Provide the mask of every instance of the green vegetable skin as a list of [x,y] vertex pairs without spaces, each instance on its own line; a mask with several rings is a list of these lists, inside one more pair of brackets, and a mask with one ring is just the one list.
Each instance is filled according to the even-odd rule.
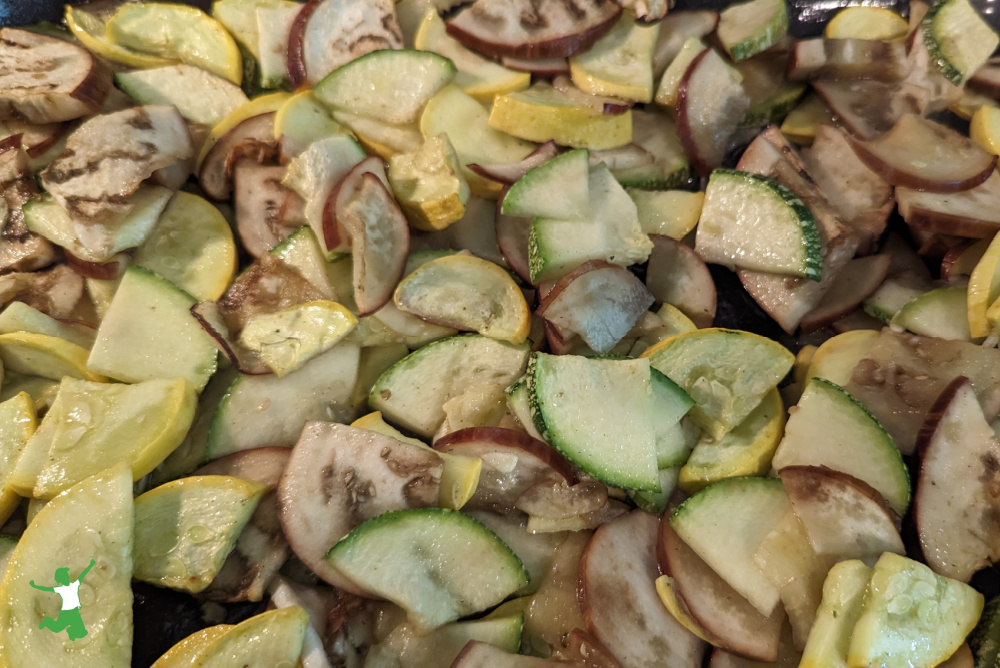
[[[384,410],[386,419],[411,431],[429,442],[442,423],[456,425],[453,407],[441,411],[436,404],[451,400],[466,389],[463,385],[491,382],[506,389],[509,398],[520,402],[511,409],[523,421],[536,420],[527,426],[530,431],[537,427],[550,440],[559,441],[558,431],[567,432],[569,425],[559,421],[562,417],[554,412],[555,400],[563,398],[549,396],[550,405],[542,407],[550,411],[544,418],[537,404],[538,398],[532,384],[530,368],[527,376],[521,375],[527,363],[529,346],[516,347],[483,340],[477,334],[462,339],[446,339],[444,342],[421,347],[424,342],[415,334],[409,338],[390,329],[380,321],[364,319],[335,355],[329,355],[319,364],[326,364],[330,374],[338,377],[324,386],[323,379],[311,378],[309,383],[302,379],[306,374],[291,378],[293,400],[285,403],[300,404],[289,412],[310,419],[325,418],[350,422],[352,406],[347,399],[364,396],[369,389],[368,406]],[[901,559],[886,555],[875,568],[873,577],[866,568],[859,566],[850,592],[857,600],[852,599],[849,623],[857,625],[854,642],[849,637],[853,630],[844,628],[844,619],[837,618],[838,606],[832,604],[824,609],[836,622],[827,619],[825,652],[835,644],[843,659],[852,665],[865,660],[894,664],[908,638],[911,646],[921,645],[921,650],[929,654],[952,641],[948,633],[957,633],[954,628],[970,626],[973,617],[979,618],[980,597],[969,589],[952,581],[944,582],[923,568]],[[147,378],[147,373],[155,377],[160,366],[177,370],[169,373],[186,377],[201,389],[215,374],[230,372],[224,363],[217,372],[211,347],[198,330],[184,334],[190,337],[187,354],[177,349],[184,347],[165,333],[159,365],[156,363],[157,351],[127,352],[129,337],[135,334],[128,331],[128,318],[123,316],[125,310],[138,310],[158,299],[164,305],[155,316],[174,328],[176,319],[182,320],[192,299],[165,280],[144,269],[135,268],[124,272],[126,289],[120,295],[111,317],[99,332],[95,355],[90,355],[93,369],[118,380],[135,382]],[[579,192],[586,185],[586,170],[595,170],[592,163],[588,167],[586,148],[563,154],[564,163],[573,162],[573,169],[584,174],[584,183],[566,184],[567,187],[550,195],[544,189],[560,187],[546,182],[543,188],[538,187],[547,169],[538,169],[527,179],[516,182],[505,205],[506,213],[517,213],[519,206],[544,206],[573,214],[567,217],[575,220],[567,222],[549,210],[541,214],[529,214],[535,218],[531,230],[531,272],[536,279],[540,277],[556,282],[564,272],[558,263],[564,255],[572,256],[575,249],[560,245],[559,236],[572,234],[571,224],[587,224],[578,220],[592,215],[592,210],[607,214],[598,200],[594,207]],[[336,71],[316,86],[317,98],[332,107],[345,109],[364,116],[367,111],[396,142],[421,141],[418,126],[425,125],[411,104],[384,104],[384,100],[353,99],[352,96],[364,95],[368,89],[366,78],[379,76],[379,62],[403,64],[412,68],[414,77],[421,75],[420,62],[437,72],[433,83],[436,92],[455,75],[452,61],[429,52],[420,52],[420,56],[408,64],[406,52],[383,51],[374,56],[357,57],[353,68]],[[254,409],[271,403],[271,387],[281,387],[276,377],[239,375],[216,413],[202,418],[202,431],[211,435],[201,436],[210,458],[248,445],[261,446],[270,444],[267,440],[277,433],[282,445],[291,445],[295,430],[283,423],[260,415],[250,416]],[[622,465],[627,470],[610,472],[602,461],[600,444],[585,443],[585,448],[566,438],[556,444],[566,457],[598,479],[628,490],[632,505],[660,513],[670,500],[667,498],[691,445],[678,444],[668,458],[662,454],[655,465],[652,450],[647,448]],[[661,114],[652,114],[650,104],[645,110],[634,109],[634,142],[642,144],[652,158],[635,166],[626,160],[622,165],[614,165],[615,155],[607,157],[607,167],[596,167],[611,187],[615,183],[654,190],[668,186],[681,186],[690,172],[689,158],[677,147],[673,122]],[[955,38],[956,25],[967,27],[968,34],[976,36],[976,43],[995,44],[995,36],[976,21],[965,0],[941,0],[936,2],[919,29],[932,59],[940,74],[955,85],[968,80],[979,64],[979,50]],[[522,566],[523,557],[498,542],[495,545],[491,534],[464,516],[452,516],[453,510],[395,511],[403,514],[381,516],[365,529],[370,533],[381,532],[372,544],[380,544],[383,553],[393,552],[392,532],[384,532],[385,526],[408,518],[421,518],[420,531],[449,533],[441,528],[453,529],[453,520],[462,530],[471,531],[475,539],[489,543],[489,548],[499,550],[492,556],[503,563],[508,581],[498,599],[507,594],[514,596],[528,573]],[[822,236],[826,233],[820,224],[813,220],[808,204],[780,183],[781,179],[718,169],[716,180],[743,178],[753,188],[765,183],[790,211],[791,226],[801,228],[801,257],[792,259],[797,262],[796,272],[804,280],[820,281],[827,267],[820,252]],[[723,18],[721,30],[724,34],[722,41],[732,61],[745,61],[780,42],[788,23],[784,2],[757,0],[753,4],[760,7],[762,16],[755,20],[739,20],[742,15],[738,10]],[[909,293],[894,311],[903,314],[892,322],[894,325],[927,335],[944,331],[959,338],[967,335],[963,321],[962,288],[948,287],[948,308],[928,311],[924,302],[912,303]],[[219,0],[218,18],[238,42],[247,72],[259,72],[261,56],[256,40],[260,37],[254,18],[258,9],[282,6],[280,0]],[[451,622],[459,614],[478,613],[483,610],[463,607],[464,602],[455,604],[455,613],[449,600],[440,605],[447,609],[438,618],[422,617],[423,612],[414,612],[409,622],[419,627],[419,622],[436,624],[448,621],[449,625],[442,627],[445,634],[454,633],[452,625],[502,621],[502,631],[497,637],[508,652],[527,646],[531,626],[530,612],[474,621]],[[976,666],[994,665],[1000,640],[997,600],[989,603],[976,630],[967,639],[976,657]],[[62,239],[71,246],[74,242],[59,225],[66,225],[57,206],[47,194],[24,207],[30,230],[46,230],[55,238]],[[353,306],[350,295],[342,293],[351,289],[350,266],[345,273],[346,263],[333,270],[318,253],[316,258],[309,256],[308,279],[323,283],[323,290],[338,292],[338,300],[346,305]],[[357,572],[367,572],[370,561],[363,558],[369,548],[363,542],[365,530],[356,531],[338,547],[331,546],[328,558],[350,564]],[[730,410],[708,415],[704,406],[697,406],[687,416],[685,424],[700,424],[703,430],[715,430],[714,436],[721,439],[742,423],[740,419],[731,419]],[[409,344],[411,350],[418,349],[426,352],[402,360],[386,371],[373,363],[368,366],[366,350]],[[308,633],[303,616],[296,614],[281,627],[289,632],[281,637],[272,637],[274,646],[287,653],[303,635],[308,648]],[[477,254],[484,253],[482,244],[459,225],[440,233],[450,236],[439,238],[429,244],[453,244],[458,249],[467,247]],[[131,222],[118,231],[116,244],[108,256],[142,242],[148,221]],[[910,489],[904,468],[896,466],[894,449],[892,455],[893,488],[890,499],[901,510],[909,500]],[[425,370],[414,374],[422,360],[433,358],[436,354],[443,356],[433,364],[435,372],[454,375],[462,380],[435,379],[435,389],[420,389]],[[19,387],[34,387],[31,377],[8,372],[6,378],[0,373],[0,402],[12,396],[9,393]],[[797,100],[799,90],[787,92],[790,101],[776,110],[754,109],[741,121],[741,127],[751,127],[769,114],[783,114]],[[775,375],[774,366],[783,367],[784,359],[765,361],[759,367],[740,369],[749,386],[757,375]],[[640,262],[645,249],[632,238],[620,242],[617,250],[620,260],[626,253],[629,261]],[[369,142],[369,137],[358,136],[367,153],[401,152],[400,144]],[[772,595],[766,583],[748,583],[747,590],[761,605],[769,604]],[[940,627],[923,629],[924,614],[932,604],[936,615],[942,610],[950,616]],[[756,483],[768,485],[768,492],[775,492],[774,508],[771,508],[776,519],[785,507],[771,479],[747,479],[751,487]],[[674,516],[682,531],[697,532],[698,528],[685,525],[686,515],[698,509],[697,502],[681,506],[683,512]],[[635,421],[643,412],[617,397],[607,397],[607,404],[622,408]],[[509,137],[508,155],[521,157],[529,151],[529,143]],[[450,346],[467,348],[467,359],[445,359],[441,351]],[[873,299],[867,310],[888,321],[893,314],[877,307],[885,301],[886,294],[881,294],[882,300]],[[16,537],[0,536],[0,568],[7,552],[14,549]],[[322,411],[302,409],[302,404],[321,395],[329,404]],[[460,367],[467,362],[471,366],[478,360],[483,366],[493,365],[495,368],[468,373]],[[960,326],[952,327],[933,320],[946,312],[950,318],[957,318]],[[348,377],[363,378],[370,384],[360,391],[348,382]],[[906,596],[913,598],[906,610],[895,589],[906,586]],[[751,394],[755,397],[774,391],[773,386],[753,386]],[[259,76],[244,76],[244,90],[261,84]],[[809,657],[814,663],[805,662],[803,665],[821,666],[829,657],[825,654]],[[418,610],[420,601],[407,596],[402,597],[408,610]],[[670,126],[667,135],[656,135],[657,120],[661,119]],[[285,54],[267,54],[269,70],[284,58]],[[290,241],[271,254],[278,256],[295,251]],[[580,246],[589,242],[591,232],[574,236],[573,241]],[[115,285],[93,283],[91,290],[96,295],[101,288],[113,292]],[[533,330],[531,345],[533,351],[545,335]],[[119,76],[119,86],[129,90],[128,82],[141,77]],[[425,643],[419,649],[414,645],[414,656],[433,653]],[[548,217],[566,225],[545,227],[546,222],[538,217]],[[489,191],[480,181],[472,190],[479,196]],[[738,415],[750,414],[757,404],[739,407]],[[228,94],[240,100],[240,94],[235,85],[229,85]],[[615,222],[624,226],[630,214],[620,213]],[[132,35],[127,43],[132,49],[143,47]],[[448,652],[457,654],[454,637],[448,640]],[[238,522],[229,522],[241,526],[250,515],[249,511],[240,515]],[[136,631],[136,649],[140,648],[144,630]],[[927,300],[928,292],[917,290],[913,296]],[[33,398],[38,405],[46,400],[40,391]],[[204,117],[216,122],[219,118],[202,109]],[[282,85],[281,76],[262,82]],[[476,568],[473,557],[460,567]],[[400,626],[399,635],[405,637],[412,629]],[[221,567],[221,558],[213,554],[214,568]],[[614,205],[627,208],[627,200],[619,198]],[[137,281],[147,294],[139,295],[134,285]],[[224,542],[234,542],[238,534],[226,535]],[[248,412],[242,419],[232,405]],[[239,634],[229,637],[228,642],[244,640]],[[835,421],[826,422],[824,428],[836,429]],[[146,330],[162,330],[165,328],[146,324]],[[395,88],[405,88],[406,81],[396,81]],[[599,253],[600,249],[586,248],[580,252]],[[488,232],[486,248],[494,253]],[[94,261],[110,259],[100,255],[88,258]],[[657,355],[651,355],[650,362],[656,369]],[[405,666],[407,657],[405,647],[400,656]],[[626,495],[612,493],[616,503]],[[724,563],[726,555],[716,555],[720,564]],[[247,493],[256,503],[258,492]],[[567,392],[572,391],[572,383],[564,383]],[[423,642],[431,643],[431,640],[418,633]],[[547,230],[558,230],[556,235],[546,235]],[[397,9],[401,16],[407,11],[403,6]],[[883,611],[893,620],[886,624]],[[598,238],[593,243],[598,245],[607,240]],[[0,655],[0,667],[8,665]],[[445,577],[435,572],[430,579]],[[471,171],[462,177],[476,178]],[[318,369],[316,361],[305,362]],[[683,378],[694,386],[694,378]],[[438,392],[438,384],[449,390]],[[590,186],[591,194],[594,188],[593,174]],[[216,654],[224,645],[215,645]],[[412,0],[403,0],[402,4],[413,4]],[[0,470],[0,482],[3,481],[4,470]],[[779,451],[778,462],[786,453]],[[725,487],[714,490],[718,496]],[[697,393],[686,387],[697,400]],[[60,411],[50,411],[52,415],[61,415]],[[673,379],[682,386],[681,377]],[[701,36],[711,45],[709,36]],[[703,498],[712,498],[712,493],[705,494]],[[215,409],[203,406],[202,411]],[[445,576],[456,577],[452,571]],[[471,146],[465,146],[466,152],[471,151]],[[710,552],[711,546],[701,546]],[[669,376],[667,368],[660,369]],[[523,250],[527,253],[527,239]],[[157,577],[146,576],[147,581]],[[393,70],[398,77],[399,68]],[[412,242],[415,249],[419,241]],[[407,563],[402,566],[409,567],[414,564]],[[653,80],[654,90],[658,79]],[[204,425],[212,425],[210,431]],[[733,398],[738,404],[740,397]]]

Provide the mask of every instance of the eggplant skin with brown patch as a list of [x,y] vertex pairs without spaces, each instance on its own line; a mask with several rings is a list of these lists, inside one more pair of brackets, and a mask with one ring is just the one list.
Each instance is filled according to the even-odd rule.
[[490,56],[534,59],[567,57],[588,47],[611,28],[622,11],[622,7],[611,0],[478,0],[462,10],[446,22],[447,32],[465,46]]
[[112,71],[87,50],[60,39],[23,30],[7,27],[0,29],[0,119],[12,118],[25,120],[32,123],[48,123],[72,120],[95,112],[100,108],[112,87]]
[[103,222],[117,215],[123,215],[131,209],[129,198],[138,188],[141,183],[159,169],[191,156],[194,148],[188,128],[176,108],[172,106],[144,106],[93,117],[84,123],[68,137],[65,150],[40,174],[44,189],[53,196],[72,218],[88,223]]

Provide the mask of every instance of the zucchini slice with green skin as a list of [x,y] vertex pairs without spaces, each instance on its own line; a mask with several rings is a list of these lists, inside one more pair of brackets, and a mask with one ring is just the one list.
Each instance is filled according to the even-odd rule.
[[216,410],[209,433],[205,459],[212,460],[233,452],[266,446],[292,446],[298,438],[303,426],[311,420],[351,421],[355,412],[351,400],[360,362],[360,348],[355,344],[341,342],[304,366],[282,378],[272,375],[253,376],[241,374],[235,379]]
[[969,328],[967,301],[967,287],[947,287],[934,289],[924,293],[907,302],[892,318],[890,325],[896,331],[905,330],[923,336],[935,337],[948,340],[972,341],[972,336]]
[[538,353],[529,365],[528,386],[531,409],[536,428],[568,459],[599,480],[615,487],[635,490],[658,491],[659,485],[650,366],[646,360],[629,360],[589,358],[572,355],[553,355]]
[[135,501],[135,578],[149,583],[195,593],[204,590],[219,572],[267,488],[263,485],[230,476],[209,475],[187,477],[162,485],[139,496]]
[[780,602],[779,590],[754,563],[753,556],[764,539],[790,511],[791,507],[780,480],[770,478],[736,477],[716,482],[688,499],[675,510],[669,519],[670,525],[682,539],[732,587],[743,596],[763,615],[769,615]]
[[360,586],[403,607],[411,621],[425,629],[434,629],[446,623],[496,605],[528,584],[528,574],[519,558],[493,532],[477,521],[457,511],[434,508],[423,508],[388,512],[361,524],[332,548],[325,557],[342,573]]
[[900,516],[904,515],[910,500],[910,483],[908,471],[893,440],[867,408],[839,386],[819,378],[813,378],[808,384],[795,410],[787,420],[784,436],[775,453],[771,464],[775,471],[793,465],[825,466],[851,475],[867,483],[877,490]]
[[510,187],[501,204],[501,213],[508,216],[539,217],[570,220],[587,217],[591,213],[589,186],[589,152],[585,149],[575,149],[559,155],[544,163],[529,170]]
[[646,261],[652,249],[652,243],[642,231],[634,203],[603,163],[591,169],[589,176],[590,216],[574,220],[560,220],[545,218],[533,218],[529,235],[529,267],[532,283],[537,285],[541,281],[560,278],[587,260],[604,260],[620,266],[628,266]]
[[487,384],[510,385],[522,375],[527,363],[528,345],[513,345],[476,334],[446,338],[424,346],[396,363],[380,376],[369,393],[369,408],[382,412],[387,420],[425,437],[432,437],[445,418],[442,406],[450,398],[475,385]]
[[715,169],[710,176],[696,237],[696,250],[706,262],[732,267],[799,276],[816,281],[821,279],[823,266],[822,245],[816,219],[802,200],[787,188],[772,178],[752,173],[726,169]]
[[331,72],[316,85],[314,93],[317,99],[330,107],[397,125],[417,122],[423,108],[430,99],[454,79],[457,69],[449,59],[429,51],[383,49],[372,52],[353,60]]
[[955,85],[959,85],[976,71],[992,54],[1000,42],[1000,38],[975,10],[968,0],[937,0],[922,22],[923,39],[932,61],[941,73]]
[[721,12],[717,32],[720,41],[734,62],[745,60],[777,44],[787,33],[789,22],[785,0],[753,0],[734,5]]

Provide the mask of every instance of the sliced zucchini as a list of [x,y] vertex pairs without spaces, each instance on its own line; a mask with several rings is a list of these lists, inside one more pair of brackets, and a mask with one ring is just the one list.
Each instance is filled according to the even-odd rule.
[[351,398],[358,372],[360,354],[358,345],[343,342],[284,377],[239,375],[233,382],[214,415],[208,437],[206,459],[212,460],[233,452],[267,446],[294,446],[305,423],[311,420],[350,422],[354,414]]
[[[529,365],[528,386],[532,417],[537,430],[568,459],[599,480],[615,487],[635,490],[658,491],[657,434],[654,428],[654,409],[649,363],[645,360],[618,360],[538,353]],[[674,402],[675,395],[668,400],[660,395],[657,400]]]
[[234,477],[210,475],[186,477],[160,486],[135,498],[135,579],[195,594],[209,586],[220,570],[266,490],[265,486]]
[[290,31],[302,8],[300,3],[289,2],[275,6],[258,6],[254,11],[256,18],[258,39],[257,44],[260,86],[264,88],[279,88],[288,81],[289,75],[287,55]]
[[907,469],[893,440],[877,420],[863,405],[840,387],[826,380],[815,378],[808,383],[795,411],[791,413],[785,428],[785,432],[772,461],[775,471],[793,465],[824,466],[847,473],[867,483],[881,493],[896,512],[901,516],[905,514],[910,498],[910,483]]
[[106,380],[105,376],[87,369],[88,350],[83,347],[55,336],[28,332],[11,332],[0,334],[0,362],[6,371],[58,381],[67,376],[85,380],[101,381]]
[[651,164],[624,168],[613,168],[612,173],[623,186],[648,190],[658,190],[681,187],[691,178],[691,165],[685,154],[678,135],[676,123],[669,116],[651,111],[636,110],[632,110],[633,128],[633,143],[653,155],[653,160]]
[[745,60],[777,44],[787,33],[789,22],[785,0],[752,0],[730,6],[720,13],[717,35],[724,48],[734,62]]
[[232,230],[220,211],[204,198],[185,192],[177,192],[162,213],[156,226],[136,255],[135,263],[167,279],[199,300],[216,299],[222,296],[235,274],[237,266],[237,249]]
[[734,589],[743,596],[763,615],[770,615],[780,601],[779,590],[755,564],[753,558],[764,539],[790,511],[790,505],[779,479],[753,477],[749,478],[729,478],[712,484],[688,499],[677,508],[670,517],[670,525],[685,542]]
[[528,345],[513,345],[478,335],[467,335],[447,338],[424,346],[393,365],[373,385],[369,394],[369,408],[382,412],[386,419],[425,438],[433,436],[445,418],[443,403],[470,386],[489,384],[507,386],[523,374],[527,363]]
[[817,281],[821,279],[823,265],[822,246],[816,219],[802,200],[774,179],[756,174],[726,169],[715,169],[710,176],[696,238],[696,250],[705,261],[739,268],[798,276]]
[[935,66],[952,84],[959,85],[984,64],[1000,43],[1000,38],[978,13],[968,0],[936,0],[921,25],[925,45]]
[[693,445],[686,436],[686,431],[681,424],[681,418],[688,413],[695,403],[691,396],[660,371],[650,367],[653,408],[653,422],[656,446],[657,466],[660,470],[683,465],[687,459]]
[[512,185],[502,200],[501,213],[508,216],[537,217],[560,220],[569,220],[589,217],[591,213],[589,186],[589,154],[587,150],[577,149],[561,154],[542,164],[527,171],[524,176]]
[[239,44],[251,54],[255,59],[259,59],[261,55],[258,50],[259,28],[256,17],[256,8],[267,7],[279,7],[292,4],[291,0],[216,0],[212,5],[212,16],[223,25]]
[[697,35],[688,38],[683,44],[679,52],[667,67],[662,76],[655,95],[655,102],[659,105],[670,108],[676,107],[678,94],[684,73],[699,54],[707,48],[706,44]]
[[196,302],[194,298],[170,282],[141,267],[133,266],[128,268],[101,324],[87,363],[91,370],[125,382],[137,382],[150,379],[184,377],[200,392],[216,369],[217,349],[214,342],[190,314],[190,309]]
[[315,86],[314,93],[317,99],[330,107],[397,125],[415,123],[429,100],[454,79],[456,72],[455,66],[449,59],[429,51],[401,50],[386,49],[371,52],[334,70]]
[[585,219],[567,220],[533,218],[529,238],[529,267],[532,284],[560,278],[579,265],[589,260],[600,259],[622,266],[628,266],[646,261],[652,249],[652,243],[639,226],[638,215],[634,203],[606,166],[602,163],[591,169],[588,181],[590,215]]
[[700,216],[705,193],[679,190],[659,190],[651,191],[634,188],[628,188],[628,194],[636,205],[640,225],[645,233],[668,236],[679,241],[684,239],[695,227]]
[[470,187],[461,172],[461,164],[448,136],[443,134],[426,139],[418,151],[396,154],[389,159],[388,178],[397,201],[413,227],[429,231],[444,229],[464,217],[470,194]]
[[6,521],[17,507],[20,502],[20,496],[8,486],[7,480],[13,472],[15,464],[19,459],[29,440],[36,431],[38,422],[34,405],[29,395],[22,392],[0,403],[0,461],[7,462],[7,466],[0,469],[0,521]]
[[473,194],[494,199],[498,196],[501,189],[499,184],[484,179],[465,167],[469,163],[486,164],[516,163],[524,158],[535,149],[535,145],[493,128],[488,122],[491,115],[480,103],[456,86],[452,85],[444,88],[427,103],[420,119],[420,130],[425,139],[440,134],[447,134],[463,166],[463,174],[468,182]]
[[887,278],[879,288],[863,302],[863,308],[866,313],[888,324],[897,313],[908,303],[931,289],[930,282],[926,279],[909,272],[904,272]]
[[246,323],[239,337],[240,345],[259,354],[263,362],[281,379],[300,368],[309,361],[335,346],[357,326],[357,318],[346,308],[340,304],[325,300],[315,300],[270,313],[253,316]]
[[909,301],[895,314],[890,323],[891,327],[897,331],[905,330],[923,336],[929,336],[949,340],[971,341],[972,337],[969,325],[967,302],[967,287],[948,287],[934,289],[920,295]]
[[238,86],[207,71],[191,65],[180,64],[151,69],[120,72],[115,75],[116,84],[127,94],[144,105],[174,105],[185,119],[213,127],[235,109],[248,101],[246,94]]
[[339,571],[362,587],[403,607],[412,622],[428,630],[496,605],[528,584],[527,572],[519,559],[495,534],[474,519],[457,511],[431,508],[388,512],[361,524],[330,550],[326,557]]

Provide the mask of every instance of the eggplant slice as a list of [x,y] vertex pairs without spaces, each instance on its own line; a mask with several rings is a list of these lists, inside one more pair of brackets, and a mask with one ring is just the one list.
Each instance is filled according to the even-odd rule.
[[612,27],[622,10],[620,6],[611,0],[563,0],[559,2],[538,2],[534,0],[478,0],[462,10],[446,22],[447,33],[467,47],[495,58],[506,57],[534,59],[567,57],[588,47]]
[[128,199],[153,172],[192,155],[194,147],[187,125],[174,106],[146,106],[98,116],[88,120],[69,136],[65,150],[40,174],[43,186],[71,216],[85,222],[97,222],[126,213],[132,208]]
[[0,119],[19,118],[34,123],[47,123],[71,120],[98,111],[112,87],[112,71],[87,50],[60,39],[24,30],[7,27],[0,29]]

